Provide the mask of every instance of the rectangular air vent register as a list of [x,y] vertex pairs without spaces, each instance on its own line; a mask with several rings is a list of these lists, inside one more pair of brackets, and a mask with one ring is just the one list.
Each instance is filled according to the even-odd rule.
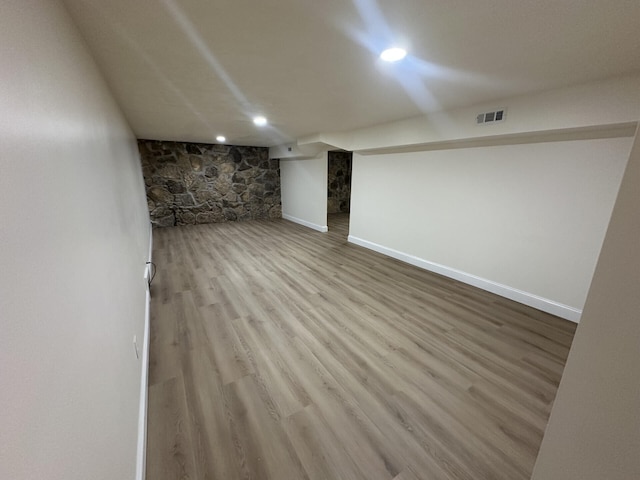
[[479,125],[491,124],[500,123],[504,122],[506,118],[506,108],[502,108],[492,111],[478,114],[476,118],[476,124]]

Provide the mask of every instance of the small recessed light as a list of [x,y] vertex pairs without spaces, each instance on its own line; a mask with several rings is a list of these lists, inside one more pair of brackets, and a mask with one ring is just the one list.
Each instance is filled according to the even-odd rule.
[[385,50],[380,54],[380,58],[385,61],[390,62],[394,62],[398,61],[402,59],[406,56],[407,52],[403,48],[390,48]]
[[222,143],[226,141],[226,138],[223,136],[221,135],[216,137],[216,141],[217,141]]
[[263,116],[257,116],[253,118],[253,120],[254,124],[258,126],[265,126],[267,123],[267,119]]

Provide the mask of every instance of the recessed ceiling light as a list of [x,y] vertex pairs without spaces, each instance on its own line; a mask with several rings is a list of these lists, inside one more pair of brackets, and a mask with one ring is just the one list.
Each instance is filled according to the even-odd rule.
[[222,143],[226,141],[226,138],[223,136],[221,135],[216,137],[216,141],[217,141]]
[[390,48],[385,50],[380,54],[380,58],[385,61],[390,62],[395,62],[400,60],[404,58],[407,53],[405,49],[399,48],[393,47],[395,48]]
[[257,116],[253,118],[253,120],[254,124],[258,126],[265,126],[267,123],[267,119],[263,116]]

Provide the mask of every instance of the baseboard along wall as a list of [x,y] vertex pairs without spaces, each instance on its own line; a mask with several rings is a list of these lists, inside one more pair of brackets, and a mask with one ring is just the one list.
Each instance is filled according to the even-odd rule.
[[354,236],[348,235],[348,241],[352,243],[435,273],[454,279],[540,310],[574,322],[578,323],[582,314],[582,310],[508,286],[439,264],[425,260]]
[[283,213],[282,218],[286,220],[294,222],[307,227],[324,233],[328,232],[328,225],[321,225],[315,224],[299,218],[288,215]]
[[150,281],[154,273],[152,267],[153,231],[150,226],[149,237],[149,243],[148,258],[144,272],[144,280],[146,285],[145,294],[145,308],[144,331],[142,354],[139,413],[137,450],[136,463],[136,480],[145,480],[146,474],[146,455],[147,433],[148,390],[149,354],[150,332],[150,308],[151,304]]

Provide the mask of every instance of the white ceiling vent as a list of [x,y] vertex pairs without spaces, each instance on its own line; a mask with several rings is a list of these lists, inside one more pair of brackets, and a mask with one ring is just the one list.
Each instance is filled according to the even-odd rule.
[[500,123],[505,121],[506,117],[506,108],[501,108],[493,111],[482,113],[477,115],[476,119],[476,123],[479,125]]

